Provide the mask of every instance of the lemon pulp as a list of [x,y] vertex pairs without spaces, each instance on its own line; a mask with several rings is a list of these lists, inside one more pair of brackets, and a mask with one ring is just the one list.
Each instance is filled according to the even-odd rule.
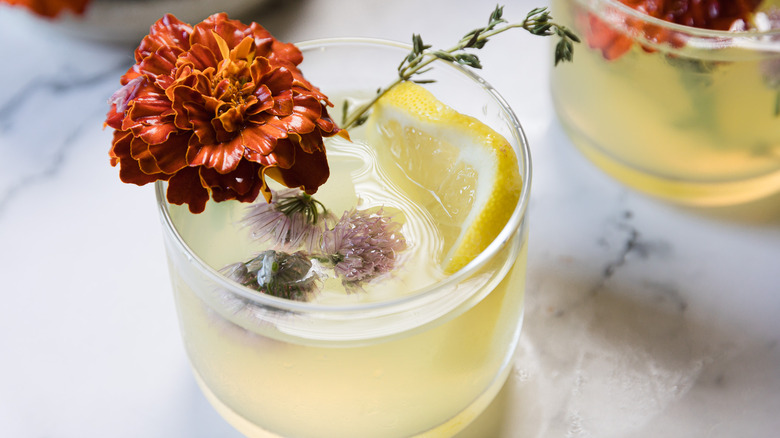
[[425,206],[439,225],[444,244],[441,264],[446,274],[454,273],[470,262],[494,240],[508,221],[519,199],[523,183],[514,149],[505,138],[477,119],[460,113],[439,101],[434,95],[421,86],[410,82],[404,82],[389,90],[375,105],[367,123],[367,140],[378,149],[378,158],[385,162],[391,162],[390,171],[402,173],[405,177],[395,179],[406,182],[402,188]]

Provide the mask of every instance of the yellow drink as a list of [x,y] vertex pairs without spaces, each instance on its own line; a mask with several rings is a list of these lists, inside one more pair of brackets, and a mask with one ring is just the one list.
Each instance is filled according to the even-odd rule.
[[[682,27],[670,27],[685,44],[653,43],[637,30],[636,17],[633,26],[625,26],[626,13],[610,1],[553,0],[554,16],[584,37],[573,62],[553,70],[551,80],[554,101],[561,120],[576,146],[599,167],[625,184],[654,195],[690,204],[707,205],[731,204],[757,199],[780,189],[780,40],[780,30],[760,36],[744,37],[723,32],[701,31],[685,34]],[[598,47],[588,47],[587,36],[595,31],[590,24],[595,16],[614,34],[634,40],[631,49],[609,61]]]
[[[204,213],[192,216],[185,207],[172,206],[163,201],[164,185],[158,185],[172,281],[184,343],[199,384],[216,409],[240,431],[250,437],[365,437],[452,436],[463,428],[487,406],[506,380],[521,327],[525,281],[527,229],[522,218],[528,195],[528,153],[519,127],[505,123],[514,116],[510,113],[494,113],[506,125],[501,128],[517,152],[526,186],[509,222],[496,241],[469,266],[449,277],[441,269],[441,230],[420,200],[398,188],[408,184],[393,180],[372,145],[361,142],[359,130],[351,132],[355,145],[334,136],[326,142],[332,177],[315,196],[338,215],[342,209],[383,206],[402,222],[409,249],[403,253],[398,269],[385,280],[365,285],[363,291],[347,292],[336,279],[325,280],[323,289],[309,302],[290,301],[250,291],[226,280],[218,271],[222,266],[245,259],[257,251],[246,230],[236,226],[247,205],[236,202],[209,203]],[[327,51],[327,57],[364,50],[376,56],[381,51],[393,52],[388,65],[395,65],[405,51],[397,46],[355,41],[326,44],[319,50],[304,51],[306,62]],[[314,79],[324,91],[338,95],[359,84],[348,80],[343,87]],[[469,87],[482,87],[455,68],[451,80],[446,72],[438,87],[448,86],[448,80],[464,81]],[[490,94],[476,108],[496,106]],[[364,60],[363,64],[384,70],[388,67]],[[376,82],[382,79],[361,76],[361,80]],[[304,70],[309,76],[313,67],[304,65]]]

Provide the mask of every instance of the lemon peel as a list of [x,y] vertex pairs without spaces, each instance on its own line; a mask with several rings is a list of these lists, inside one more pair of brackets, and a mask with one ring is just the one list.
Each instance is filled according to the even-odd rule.
[[507,140],[491,128],[475,118],[460,113],[439,101],[431,92],[417,84],[407,81],[399,84],[387,91],[375,104],[366,125],[368,141],[391,155],[384,159],[395,160],[396,169],[413,182],[405,187],[413,199],[428,198],[424,203],[438,225],[444,241],[441,262],[444,273],[450,274],[460,270],[484,250],[498,235],[510,218],[519,200],[523,184],[515,151]]

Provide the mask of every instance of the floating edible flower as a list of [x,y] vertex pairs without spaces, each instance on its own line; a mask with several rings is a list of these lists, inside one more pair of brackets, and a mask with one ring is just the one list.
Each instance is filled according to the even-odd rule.
[[300,188],[311,195],[328,179],[329,171],[323,139],[340,131],[328,114],[327,107],[332,105],[326,96],[304,78],[298,67],[303,55],[293,44],[279,42],[257,23],[245,25],[219,12],[193,27],[169,14],[157,21],[135,51],[135,64],[121,78],[122,88],[109,99],[111,106],[105,124],[115,129],[110,156],[112,165],[119,165],[121,181],[142,185],[160,180],[168,181],[167,200],[175,204],[187,204],[193,213],[202,212],[210,198],[217,202],[233,199],[252,203],[262,192],[267,202],[272,197],[265,177],[269,177],[288,187]]
[[393,270],[397,253],[406,249],[406,242],[401,230],[401,223],[393,221],[383,213],[382,208],[375,212],[354,209],[344,213],[333,229],[325,233],[323,237],[323,251],[334,265],[335,274],[347,285],[368,280]]
[[[305,273],[312,269],[318,273],[317,279],[325,276],[324,269],[331,269],[347,288],[358,289],[366,282],[391,271],[396,267],[397,254],[407,248],[406,241],[401,231],[402,225],[384,213],[384,209],[366,210],[352,209],[344,212],[338,221],[318,200],[295,189],[272,191],[273,197],[270,203],[258,202],[249,207],[242,223],[249,228],[253,239],[261,246],[273,247],[248,262],[226,266],[223,271],[233,280],[262,292],[279,296],[287,290],[283,287],[289,280],[291,289],[301,290],[301,279],[312,277]],[[258,266],[264,266],[257,260],[262,259],[269,263],[268,256],[280,262],[296,260],[297,274],[290,276],[279,275],[269,276],[258,274]],[[303,268],[301,258],[306,258],[313,265]],[[305,299],[309,294],[303,293],[296,299]],[[273,287],[268,283],[273,276]],[[266,268],[263,272],[273,272]],[[289,259],[293,254],[297,258]]]
[[258,243],[266,243],[277,249],[296,249],[300,247],[309,252],[319,249],[329,214],[322,203],[297,189],[287,189],[278,191],[272,191],[272,202],[258,202],[249,206],[243,220],[244,225],[249,228],[252,238]]

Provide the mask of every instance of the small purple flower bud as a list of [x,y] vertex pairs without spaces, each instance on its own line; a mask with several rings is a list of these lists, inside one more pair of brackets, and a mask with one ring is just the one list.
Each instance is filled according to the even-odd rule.
[[394,267],[397,253],[406,249],[406,242],[400,230],[401,226],[398,222],[394,222],[387,216],[383,215],[382,208],[373,213],[353,209],[342,216],[333,229],[326,232],[323,238],[323,252],[328,255],[334,263],[334,270],[345,284],[369,280],[375,277],[391,271]]
[[320,205],[308,198],[299,189],[285,189],[278,191],[272,191],[272,203],[258,202],[248,207],[248,212],[243,220],[244,224],[249,227],[253,238],[260,243],[267,243],[278,249],[294,250],[301,246],[306,250],[311,252],[314,248],[318,247],[323,232],[324,232],[327,213],[322,214],[317,211]]

